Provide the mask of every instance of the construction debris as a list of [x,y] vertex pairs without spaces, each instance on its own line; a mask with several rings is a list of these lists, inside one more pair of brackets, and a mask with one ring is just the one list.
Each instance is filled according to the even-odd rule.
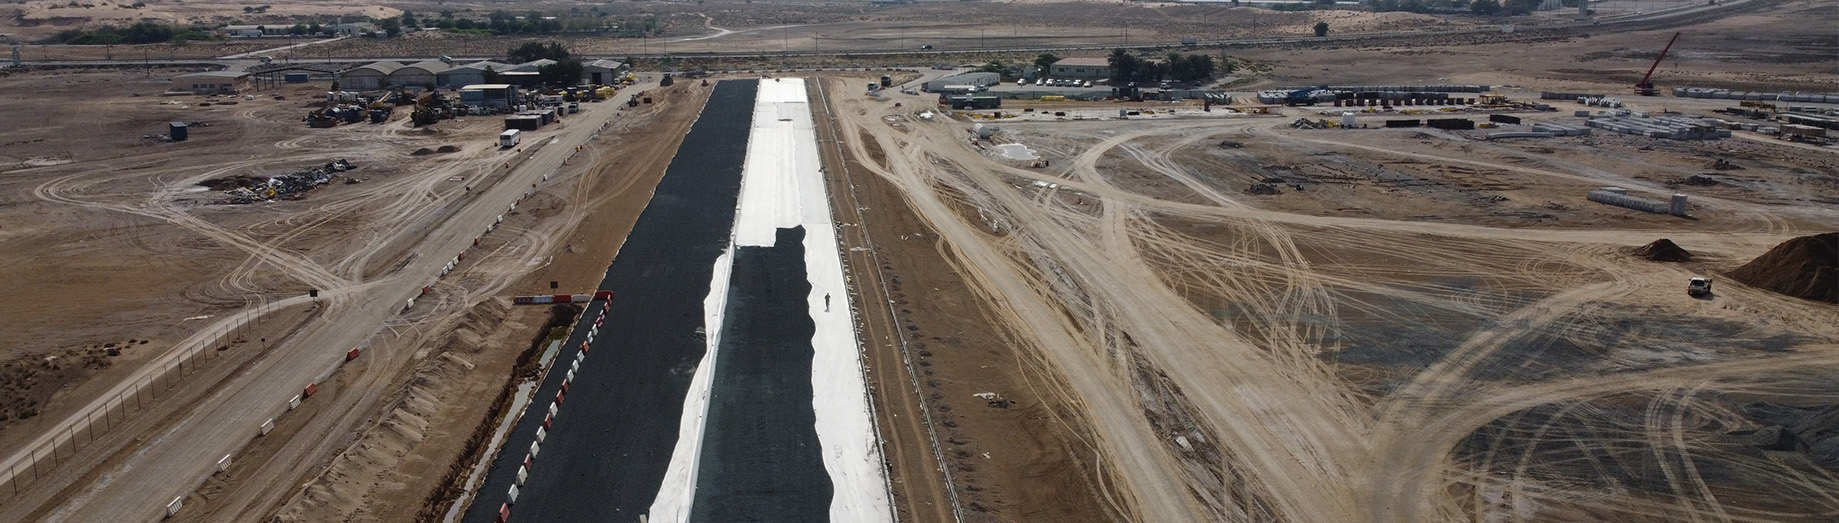
[[277,199],[294,199],[306,192],[330,182],[335,175],[356,168],[345,159],[338,159],[321,166],[270,178],[239,176],[209,180],[198,184],[226,192],[226,198],[218,202],[225,204],[246,204]]
[[1310,130],[1332,128],[1336,124],[1321,119],[1311,120],[1307,118],[1302,118],[1293,122],[1290,126],[1297,129],[1312,129]]
[[1716,119],[1669,115],[1655,118],[1635,117],[1609,117],[1593,118],[1587,122],[1587,126],[1632,135],[1679,140],[1713,140],[1731,135],[1729,130],[1723,128]]

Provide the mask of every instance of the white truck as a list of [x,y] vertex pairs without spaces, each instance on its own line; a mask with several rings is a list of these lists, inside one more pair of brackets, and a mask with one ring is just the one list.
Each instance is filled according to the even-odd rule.
[[1688,281],[1687,294],[1693,297],[1704,297],[1712,295],[1711,287],[1712,283],[1710,279],[1701,277],[1693,277]]
[[517,146],[521,140],[521,130],[515,129],[505,130],[505,131],[499,135],[499,144],[501,148],[509,148]]

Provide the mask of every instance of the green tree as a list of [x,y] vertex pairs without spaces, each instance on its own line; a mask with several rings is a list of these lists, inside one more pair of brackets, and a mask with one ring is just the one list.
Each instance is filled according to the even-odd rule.
[[1329,25],[1324,21],[1319,21],[1314,27],[1314,34],[1318,37],[1323,37],[1327,35],[1329,30]]
[[1335,7],[1335,0],[1314,0],[1314,5],[1319,8],[1322,7]]
[[1110,81],[1114,84],[1120,84],[1130,81],[1136,77],[1142,62],[1125,49],[1117,48],[1107,58],[1110,71]]
[[1033,62],[1037,69],[1043,73],[1050,71],[1052,64],[1062,59],[1053,53],[1042,53],[1035,58]]
[[546,44],[538,42],[528,42],[510,50],[507,55],[512,63],[524,63],[542,59],[554,60],[559,62],[570,57],[570,53],[560,44],[552,41]]
[[297,23],[296,25],[292,26],[288,30],[288,34],[296,36],[302,36],[310,33],[307,25]]
[[570,57],[565,57],[555,63],[542,66],[538,68],[539,77],[544,84],[555,86],[569,86],[578,84],[584,73],[585,66],[578,59]]
[[318,22],[313,22],[308,25],[308,34],[317,35],[322,33],[324,29]]
[[420,26],[419,21],[412,12],[408,10],[404,10],[399,18],[400,24],[405,27],[413,28]]
[[388,37],[397,37],[401,32],[402,27],[399,19],[393,18],[386,18],[377,21],[376,23],[379,28],[381,28]]
[[1532,13],[1542,2],[1541,0],[1506,0],[1502,5],[1503,9],[1507,11],[1510,15],[1520,16]]
[[1485,16],[1492,16],[1498,13],[1502,7],[1500,3],[1496,0],[1475,0],[1470,5],[1470,10],[1475,14]]
[[1183,81],[1193,81],[1206,79],[1212,77],[1216,69],[1216,65],[1212,57],[1204,54],[1195,54],[1184,57],[1187,64],[1187,69],[1192,76],[1185,78],[1179,78]]

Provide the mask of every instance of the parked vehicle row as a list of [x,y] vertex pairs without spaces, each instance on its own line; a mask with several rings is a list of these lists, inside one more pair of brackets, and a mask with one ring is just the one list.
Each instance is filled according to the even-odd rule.
[[[1093,87],[1094,83],[1088,80],[1064,79],[1043,78],[1035,79],[1033,85],[1037,86],[1058,87],[1079,87],[1088,88]],[[1016,81],[1018,86],[1025,86],[1030,85],[1028,79],[1021,79]]]

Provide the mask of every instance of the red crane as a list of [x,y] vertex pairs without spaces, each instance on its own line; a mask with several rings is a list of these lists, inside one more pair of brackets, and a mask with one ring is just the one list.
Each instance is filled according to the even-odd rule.
[[1653,64],[1641,80],[1635,85],[1637,94],[1644,96],[1655,96],[1657,92],[1651,81],[1651,77],[1681,33],[1677,31],[1663,49]]

